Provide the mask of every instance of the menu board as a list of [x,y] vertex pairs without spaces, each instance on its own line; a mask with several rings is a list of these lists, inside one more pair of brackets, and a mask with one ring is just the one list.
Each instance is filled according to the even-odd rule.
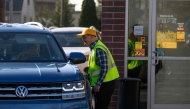
[[178,30],[177,35],[176,41],[180,42],[184,42],[185,40],[185,32],[183,31],[179,31]]
[[[176,43],[177,35],[177,19],[176,15],[158,15],[157,18],[156,36],[156,47],[159,48],[177,48],[177,41]],[[179,37],[183,36],[180,34],[181,36],[178,35],[178,37]]]

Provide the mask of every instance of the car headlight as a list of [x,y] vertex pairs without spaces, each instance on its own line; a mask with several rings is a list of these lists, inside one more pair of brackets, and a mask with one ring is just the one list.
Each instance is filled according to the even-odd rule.
[[76,81],[78,82],[63,83],[62,86],[62,92],[63,90],[62,95],[62,100],[74,99],[83,98],[86,96],[86,91],[85,93],[86,87],[86,82],[84,81]]
[[64,83],[62,84],[62,88],[64,92],[71,91],[80,91],[81,89],[81,91],[85,89],[86,85],[85,87],[85,82],[81,82],[83,81],[79,82],[68,83]]

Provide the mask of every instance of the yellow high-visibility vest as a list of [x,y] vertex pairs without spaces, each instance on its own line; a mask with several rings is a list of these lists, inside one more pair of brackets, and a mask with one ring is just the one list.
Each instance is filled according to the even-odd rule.
[[[133,68],[141,66],[143,64],[141,60],[132,60],[128,61],[128,69],[133,69]],[[128,50],[128,56],[131,57],[129,56],[133,57],[134,55],[135,46],[134,48],[134,41],[133,43],[131,39],[128,39],[128,48],[132,48]]]
[[103,81],[104,82],[112,81],[113,80],[119,77],[119,73],[117,68],[115,64],[115,62],[108,48],[99,40],[96,44],[91,53],[89,56],[89,63],[88,67],[89,65],[88,73],[90,76],[90,82],[91,86],[95,86],[97,82],[100,72],[100,65],[99,67],[96,63],[97,56],[96,58],[96,52],[97,48],[99,48],[103,50],[105,53],[106,51],[106,54],[108,62],[108,70],[106,75]]

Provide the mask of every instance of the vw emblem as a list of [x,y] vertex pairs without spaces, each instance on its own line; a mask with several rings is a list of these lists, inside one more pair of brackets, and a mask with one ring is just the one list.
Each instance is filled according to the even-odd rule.
[[22,98],[26,97],[28,93],[28,89],[24,86],[18,86],[15,91],[16,95],[20,98]]

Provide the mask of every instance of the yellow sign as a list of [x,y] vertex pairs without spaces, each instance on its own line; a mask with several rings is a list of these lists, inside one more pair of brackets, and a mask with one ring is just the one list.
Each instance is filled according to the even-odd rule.
[[169,30],[166,32],[157,31],[157,36],[156,37],[158,42],[175,42],[176,40],[176,32],[170,31]]
[[169,30],[165,32],[157,31],[156,42],[156,48],[177,48],[177,41],[176,43],[177,39],[176,41],[177,37],[177,32],[174,32]]
[[184,42],[185,40],[185,32],[177,32],[177,36],[176,41],[180,42]]
[[135,49],[142,49],[142,42],[135,42]]
[[161,48],[177,48],[177,42],[162,42],[161,44]]
[[161,42],[158,42],[157,40],[156,44],[156,48],[162,48]]
[[140,56],[144,57],[145,55],[145,49],[135,49],[135,56]]

